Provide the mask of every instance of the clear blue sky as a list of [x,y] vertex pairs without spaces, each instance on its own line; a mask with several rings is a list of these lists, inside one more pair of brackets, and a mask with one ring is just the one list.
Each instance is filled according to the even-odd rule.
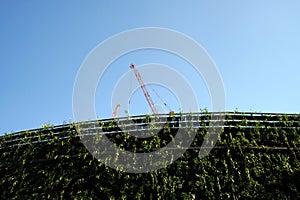
[[[176,1],[114,1],[31,1],[0,1],[0,79],[0,113],[0,134],[27,129],[37,128],[43,123],[61,124],[65,120],[72,120],[72,97],[73,87],[77,72],[81,64],[91,50],[97,45],[109,37],[120,32],[135,28],[148,27],[159,27],[172,29],[183,33],[191,37],[204,47],[215,63],[223,79],[226,92],[226,110],[231,111],[237,108],[242,111],[279,112],[300,113],[300,95],[299,91],[300,81],[300,1],[255,0],[249,1],[232,0],[228,1]],[[153,53],[149,52],[146,63],[151,61]],[[99,117],[108,117],[109,113],[105,113]],[[210,107],[204,103],[202,107]],[[139,58],[139,63],[145,62]],[[128,62],[123,64],[128,67]]]

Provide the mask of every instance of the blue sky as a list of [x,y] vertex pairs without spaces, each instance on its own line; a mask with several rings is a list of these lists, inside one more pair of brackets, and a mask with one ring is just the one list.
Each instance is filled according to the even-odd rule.
[[[295,0],[280,1],[272,0],[260,1],[256,0],[252,1],[168,1],[117,1],[110,1],[47,1],[0,1],[0,82],[0,113],[0,134],[40,127],[44,123],[60,124],[64,121],[73,120],[72,107],[72,95],[74,83],[78,69],[91,50],[101,42],[111,36],[130,29],[146,27],[160,27],[176,30],[192,38],[204,47],[216,65],[222,77],[226,93],[226,110],[231,111],[237,108],[241,111],[300,113],[299,77],[300,71],[300,2]],[[138,64],[159,61],[157,53],[144,51],[138,60]],[[203,99],[201,106],[210,108],[208,94],[200,93],[198,97]],[[99,117],[109,117],[111,112],[110,101],[107,100],[108,106],[106,111],[99,111]],[[106,74],[108,78],[120,72],[125,73],[129,68],[123,71],[116,70],[112,67],[111,72]],[[200,88],[204,87],[201,79],[191,78],[192,84],[200,84]],[[189,71],[176,66],[175,68],[189,78]],[[143,98],[141,91],[136,91],[134,99]],[[168,93],[157,87],[158,92],[163,96]],[[98,85],[97,100],[101,95],[101,87]],[[147,112],[146,103],[142,109],[136,112]],[[98,111],[107,104],[96,105]],[[125,68],[130,64],[125,62],[133,57],[129,56],[124,63]],[[102,91],[109,93],[108,87]],[[121,59],[115,63],[123,64]],[[111,83],[99,83],[111,85]],[[164,98],[170,101],[166,95]]]

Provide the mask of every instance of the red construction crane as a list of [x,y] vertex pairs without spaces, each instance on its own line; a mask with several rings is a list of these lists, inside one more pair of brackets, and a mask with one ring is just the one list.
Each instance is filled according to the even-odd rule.
[[117,104],[113,112],[112,117],[113,118],[115,118],[117,115],[118,111],[120,107],[120,104]]
[[131,63],[130,68],[133,69],[135,74],[142,89],[145,97],[151,109],[153,114],[158,114],[158,113],[151,98],[149,93],[145,86],[145,85],[138,70],[135,67],[133,63],[132,65]]

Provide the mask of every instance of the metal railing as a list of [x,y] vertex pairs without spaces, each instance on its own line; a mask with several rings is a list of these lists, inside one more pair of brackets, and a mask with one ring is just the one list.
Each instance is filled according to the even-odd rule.
[[[232,129],[236,128],[243,129],[293,129],[300,130],[300,114],[289,114],[267,113],[251,113],[229,112],[224,113],[220,112],[200,112],[198,113],[178,113],[172,116],[165,114],[132,116],[113,119],[94,120],[43,128],[24,131],[2,136],[0,138],[0,149],[23,145],[47,142],[50,140],[62,140],[87,134],[89,135],[102,134],[109,134],[124,133],[124,132],[135,135],[147,131],[159,131],[166,125],[182,129],[199,129],[208,128],[217,124],[225,129]],[[103,131],[104,127],[106,127],[108,131]]]

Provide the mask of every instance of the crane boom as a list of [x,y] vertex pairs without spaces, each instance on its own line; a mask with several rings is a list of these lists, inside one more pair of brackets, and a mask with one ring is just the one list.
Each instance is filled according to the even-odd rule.
[[115,118],[117,116],[119,108],[120,108],[120,104],[117,104],[113,112],[112,117]]
[[135,67],[134,64],[131,64],[130,67],[134,72],[137,79],[143,91],[145,97],[150,107],[153,114],[158,114],[157,110],[156,109],[149,93],[143,81],[139,72]]

